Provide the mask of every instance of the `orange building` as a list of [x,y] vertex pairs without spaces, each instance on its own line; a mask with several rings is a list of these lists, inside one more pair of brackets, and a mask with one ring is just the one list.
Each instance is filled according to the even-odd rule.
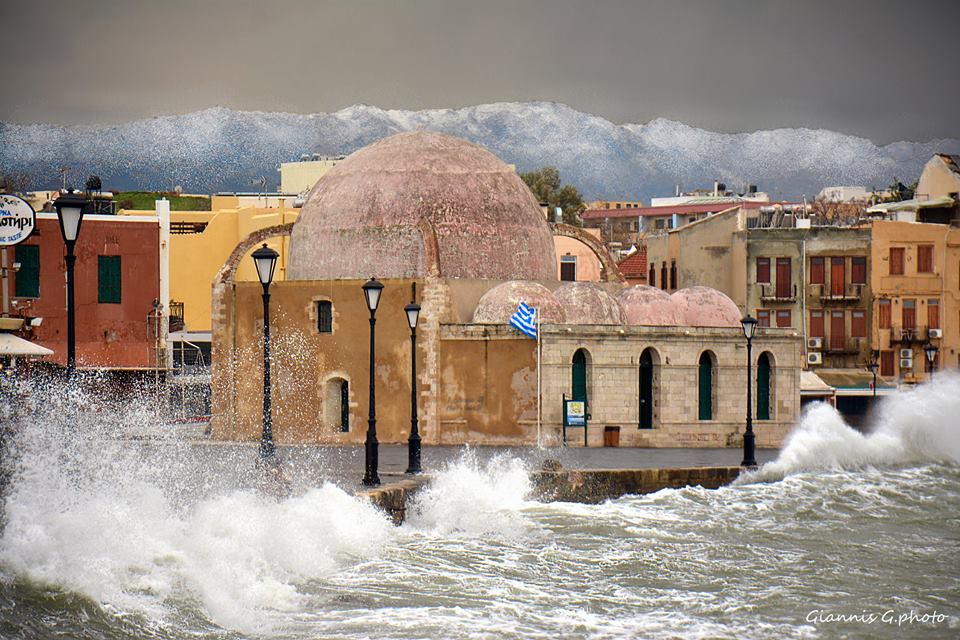
[[[157,338],[164,316],[155,306],[160,298],[160,245],[159,222],[156,217],[85,215],[75,249],[76,351],[78,369],[155,370],[163,343]],[[37,213],[37,229],[28,240],[13,248],[14,260],[19,266],[15,274],[11,274],[12,314],[26,318],[34,318],[31,338],[55,352],[48,360],[66,366],[65,248],[56,214]]]
[[876,221],[872,223],[871,256],[873,279],[873,343],[879,352],[879,374],[885,378],[911,383],[927,379],[929,365],[923,348],[929,344],[937,348],[936,357],[932,367],[934,371],[960,368],[960,229],[946,225],[895,221]]

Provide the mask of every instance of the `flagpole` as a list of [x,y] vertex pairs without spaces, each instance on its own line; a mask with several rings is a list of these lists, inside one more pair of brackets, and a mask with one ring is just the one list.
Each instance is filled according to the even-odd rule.
[[537,345],[537,442],[538,448],[542,447],[541,428],[541,418],[542,414],[541,405],[541,398],[542,394],[541,389],[541,338],[540,315],[539,310],[536,313]]

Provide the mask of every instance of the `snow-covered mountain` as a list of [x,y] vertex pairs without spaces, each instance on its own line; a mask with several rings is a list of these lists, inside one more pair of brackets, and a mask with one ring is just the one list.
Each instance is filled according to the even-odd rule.
[[906,183],[918,177],[924,163],[936,152],[960,153],[960,140],[952,139],[874,145],[870,140],[826,130],[784,129],[736,134],[715,133],[664,119],[624,126],[553,102],[487,104],[455,110],[400,111],[357,105],[329,114],[308,115],[237,111],[218,107],[188,114],[153,118],[117,125],[65,127],[45,124],[21,125],[0,123],[0,170],[30,173],[36,188],[55,187],[59,182],[58,167],[68,166],[78,187],[89,174],[99,174],[108,188],[169,189],[179,184],[188,192],[251,191],[264,175],[273,189],[278,185],[277,163],[297,159],[304,153],[347,154],[388,134],[419,128],[442,131],[477,142],[522,171],[552,164],[588,198],[648,199],[652,196],[671,195],[677,183],[687,188],[709,186],[717,179],[730,185],[755,184],[775,197],[814,195],[825,185],[886,186],[894,175]]

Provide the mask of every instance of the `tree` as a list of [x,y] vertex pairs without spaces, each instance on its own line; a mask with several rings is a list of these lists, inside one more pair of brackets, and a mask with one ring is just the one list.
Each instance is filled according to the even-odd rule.
[[100,192],[102,189],[102,182],[100,177],[96,175],[90,175],[85,184],[86,191],[91,192]]
[[562,219],[564,223],[576,226],[582,226],[580,215],[585,209],[581,194],[576,188],[569,184],[561,185],[560,173],[556,167],[548,166],[535,171],[520,174],[520,176],[540,202],[547,205],[551,221],[556,207],[560,207],[563,211]]

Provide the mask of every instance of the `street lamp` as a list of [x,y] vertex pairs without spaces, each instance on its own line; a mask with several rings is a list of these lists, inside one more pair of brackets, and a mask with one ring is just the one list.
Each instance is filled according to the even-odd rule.
[[879,367],[875,356],[866,366],[867,370],[870,371],[873,377],[873,397],[875,400],[877,393],[877,371]]
[[747,467],[757,467],[755,456],[755,437],[752,427],[752,342],[756,329],[757,320],[748,314],[741,321],[744,336],[747,341],[747,399],[746,430],[744,436],[744,458],[740,466]]
[[936,359],[938,350],[937,346],[929,342],[923,347],[928,363],[928,371],[930,379],[932,380],[934,371],[934,363]]
[[370,313],[369,385],[368,426],[365,445],[365,473],[362,483],[366,486],[377,486],[381,483],[378,474],[378,443],[376,433],[375,385],[375,315],[384,285],[373,277],[362,285],[367,306]]
[[73,381],[76,366],[75,301],[74,268],[76,260],[74,250],[82,222],[87,198],[73,190],[60,195],[54,202],[62,235],[66,246],[66,254],[65,258],[67,281],[67,379]]
[[260,444],[260,457],[265,460],[273,457],[275,453],[272,430],[271,390],[270,369],[269,287],[273,279],[275,267],[279,254],[264,243],[261,247],[254,251],[252,255],[260,282],[263,288],[263,387],[262,432]]
[[412,302],[404,307],[411,333],[411,429],[408,444],[408,467],[406,474],[416,474],[421,472],[421,440],[418,430],[416,359],[416,329],[421,308],[418,304]]

